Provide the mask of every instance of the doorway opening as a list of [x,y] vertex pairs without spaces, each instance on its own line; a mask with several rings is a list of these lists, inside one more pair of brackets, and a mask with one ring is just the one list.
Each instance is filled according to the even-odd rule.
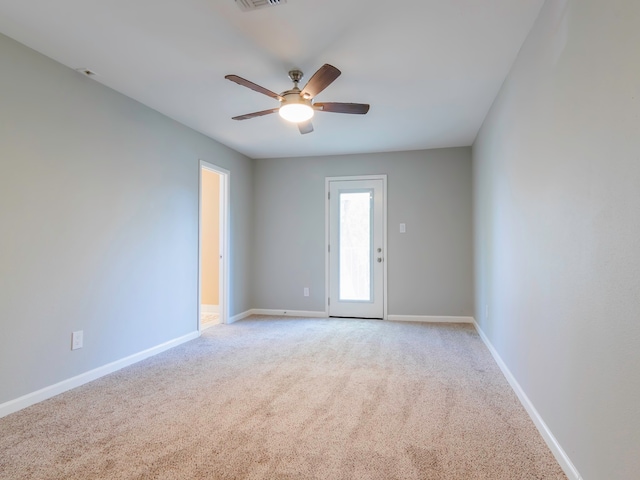
[[201,331],[214,325],[222,323],[228,323],[228,300],[229,296],[228,283],[228,253],[229,249],[228,234],[229,206],[229,171],[204,161],[200,161],[199,172],[199,259],[198,292],[198,330]]
[[328,292],[326,310],[327,316],[335,317],[387,319],[387,279],[386,245],[387,238],[386,227],[386,175],[374,175],[376,176],[326,177],[326,197],[327,201],[326,216],[326,291]]

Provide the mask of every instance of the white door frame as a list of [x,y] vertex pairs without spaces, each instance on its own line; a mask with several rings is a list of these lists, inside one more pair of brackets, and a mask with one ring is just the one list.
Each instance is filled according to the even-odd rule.
[[198,287],[197,302],[197,329],[201,333],[201,271],[202,249],[201,241],[202,223],[201,213],[202,211],[202,170],[208,170],[220,175],[220,226],[219,230],[220,238],[220,248],[219,289],[220,315],[220,323],[229,323],[229,258],[230,240],[229,223],[230,201],[230,172],[223,168],[205,161],[199,159],[198,182],[198,274],[197,283]]
[[328,303],[330,288],[330,257],[329,253],[330,237],[330,207],[329,196],[330,182],[334,181],[383,180],[384,203],[383,201],[383,250],[384,254],[383,275],[383,320],[388,320],[387,282],[388,260],[387,233],[387,174],[379,174],[377,175],[346,176],[334,177],[325,177],[325,275],[325,316],[329,318],[329,303]]

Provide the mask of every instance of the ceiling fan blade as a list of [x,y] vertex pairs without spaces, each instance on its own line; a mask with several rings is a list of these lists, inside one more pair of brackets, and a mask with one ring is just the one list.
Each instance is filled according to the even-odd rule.
[[270,114],[277,112],[280,108],[275,108],[273,109],[265,110],[234,117],[231,118],[234,120],[244,120],[253,118]]
[[243,78],[236,75],[226,75],[225,78],[236,83],[240,85],[248,88],[278,100],[281,100],[281,96],[276,93]]
[[351,103],[329,102],[325,102],[323,103],[316,103],[313,105],[314,109],[326,112],[338,113],[353,114],[366,114],[369,110],[370,106],[369,104]]
[[310,79],[302,91],[300,95],[308,99],[313,98],[321,92],[340,76],[341,72],[340,70],[333,66],[325,63]]
[[312,123],[309,119],[308,121],[298,123],[298,127],[301,134],[306,134],[310,133],[314,131]]

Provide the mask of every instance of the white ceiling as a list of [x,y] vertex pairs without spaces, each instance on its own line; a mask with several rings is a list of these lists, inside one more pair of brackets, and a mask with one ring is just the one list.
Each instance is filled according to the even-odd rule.
[[[0,32],[72,68],[88,68],[99,74],[94,79],[252,158],[321,155],[422,149],[470,145],[545,0],[287,0],[287,4],[244,13],[230,0],[0,0]],[[233,121],[230,117],[279,106],[277,101],[224,79],[225,74],[236,74],[278,93],[292,87],[286,72],[295,67],[306,72],[301,87],[324,62],[338,67],[343,74],[316,98],[320,101],[371,103],[371,111],[365,116],[316,112],[313,134],[303,135],[276,114],[243,121]]]

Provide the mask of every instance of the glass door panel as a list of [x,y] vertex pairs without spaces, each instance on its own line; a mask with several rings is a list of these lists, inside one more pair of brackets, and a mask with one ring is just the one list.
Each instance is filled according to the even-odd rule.
[[370,302],[372,298],[371,286],[372,260],[372,210],[371,206],[372,190],[368,189],[363,191],[340,191],[339,268],[339,301],[361,301]]

